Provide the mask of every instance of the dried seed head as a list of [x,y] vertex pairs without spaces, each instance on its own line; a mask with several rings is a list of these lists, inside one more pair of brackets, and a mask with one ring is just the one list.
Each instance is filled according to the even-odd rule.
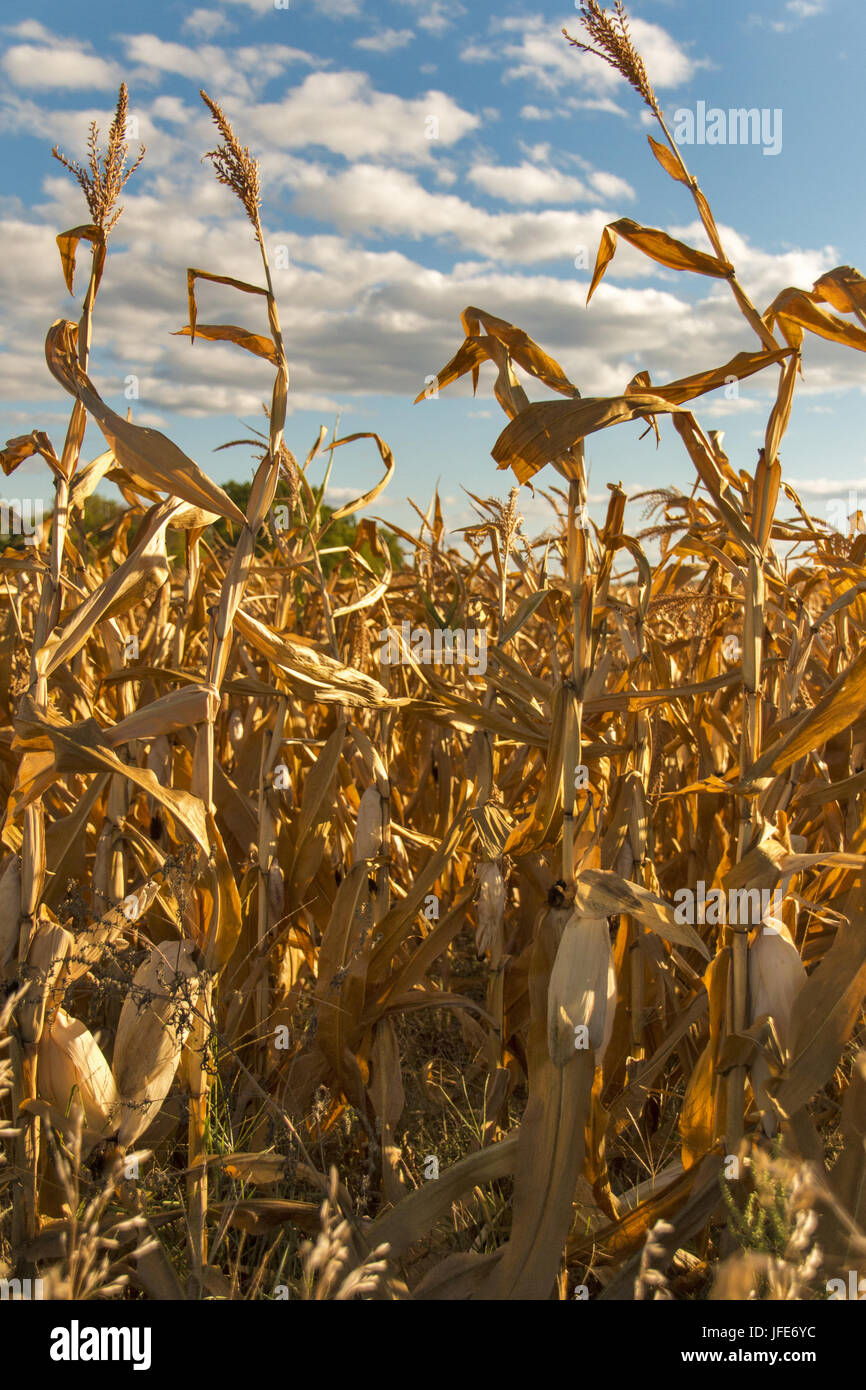
[[649,80],[642,58],[634,46],[629,30],[628,16],[621,0],[616,0],[613,12],[606,11],[594,0],[581,0],[579,15],[581,25],[597,47],[574,40],[563,27],[562,32],[574,48],[597,56],[621,74],[638,93],[654,114],[659,115],[658,102]]
[[202,158],[211,160],[218,181],[232,189],[242,203],[260,244],[262,240],[259,212],[261,201],[258,161],[252,157],[248,147],[240,145],[230,123],[218,103],[211,99],[204,90],[200,90],[200,95],[207,106],[222,137],[222,143],[213,150],[206,153]]
[[289,490],[289,507],[292,512],[298,507],[301,491],[299,467],[294,455],[282,441],[279,452],[282,475],[288,480]]
[[91,125],[88,141],[88,168],[62,154],[55,145],[51,153],[73,175],[84,193],[93,223],[108,233],[116,224],[123,211],[123,206],[116,207],[117,200],[123,188],[140,164],[146,151],[143,144],[134,164],[127,170],[126,165],[129,147],[125,138],[128,108],[128,92],[125,84],[121,84],[113,120],[109,129],[108,144],[104,153],[98,147],[99,128],[94,121]]
[[514,538],[520,531],[524,523],[524,516],[518,512],[517,504],[519,493],[519,487],[514,487],[510,491],[507,503],[502,509],[500,517],[496,524],[502,539],[503,547],[506,551],[510,550],[513,544]]

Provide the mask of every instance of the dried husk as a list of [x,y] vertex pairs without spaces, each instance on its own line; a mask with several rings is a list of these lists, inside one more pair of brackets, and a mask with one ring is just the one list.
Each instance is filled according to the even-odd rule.
[[767,917],[749,951],[749,988],[751,1023],[768,1013],[774,1020],[783,1045],[795,998],[807,977],[802,961],[786,927],[779,919]]
[[[785,925],[780,919],[766,916],[755,940],[748,950],[748,980],[751,1024],[767,1014],[772,1017],[780,1043],[786,1049],[790,1043],[790,1025],[795,1000],[807,978],[805,967]],[[777,1122],[769,1101],[766,1084],[771,1075],[767,1059],[759,1054],[755,1057],[750,1070],[750,1078],[756,1102],[761,1110],[763,1127],[768,1136],[774,1135]]]
[[101,1134],[109,1133],[116,1113],[118,1097],[113,1074],[99,1046],[85,1025],[61,1008],[56,1013],[50,1027],[45,1029],[39,1044],[37,1076],[40,1096],[66,1115],[75,1103],[83,1109],[86,1128]]
[[66,964],[68,981],[74,981],[98,964],[109,943],[119,950],[117,944],[132,924],[139,921],[143,913],[155,898],[158,890],[157,884],[153,880],[128,893],[122,903],[115,904],[95,922],[88,925],[76,934]]
[[565,1065],[574,1055],[576,1044],[575,1029],[582,1024],[588,1028],[589,1041],[596,1054],[596,1062],[600,1061],[611,1035],[616,995],[616,978],[607,918],[584,918],[574,912],[565,925],[551,972],[548,994],[548,1045],[551,1058],[559,1066]]
[[0,878],[0,979],[8,979],[17,962],[21,889],[21,864],[17,855],[13,855],[9,859]]
[[182,940],[152,947],[149,957],[135,974],[132,989],[122,1008],[118,1025],[112,1068],[118,1092],[119,1143],[125,1147],[136,1140],[155,1117],[168,1093],[175,1075],[183,1046],[189,1033],[201,987],[197,948],[190,940]]
[[29,981],[29,989],[18,1010],[19,1032],[24,1044],[38,1044],[42,1034],[47,1008],[65,960],[73,942],[72,936],[57,923],[44,917],[39,922],[26,959],[19,971],[22,982]]
[[477,876],[480,886],[476,922],[476,947],[479,954],[490,953],[492,960],[498,963],[503,944],[505,888],[501,867],[497,861],[485,861],[478,866]]
[[365,790],[360,801],[352,848],[352,863],[373,859],[380,853],[383,840],[383,799],[376,785],[370,785]]

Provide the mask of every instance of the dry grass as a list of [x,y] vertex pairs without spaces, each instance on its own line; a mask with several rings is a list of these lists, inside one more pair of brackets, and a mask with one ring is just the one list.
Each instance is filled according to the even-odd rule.
[[[479,521],[449,544],[437,496],[416,534],[401,531],[401,567],[369,515],[359,521],[353,543],[328,563],[335,522],[371,509],[395,461],[379,436],[352,436],[326,444],[324,430],[301,466],[283,443],[288,373],[260,223],[256,161],[206,95],[223,143],[210,154],[216,173],[242,200],[264,259],[262,287],[197,269],[189,271],[190,339],[229,340],[275,369],[270,421],[245,513],[165,436],[120,419],[87,376],[92,319],[118,196],[128,173],[121,112],[100,165],[94,132],[90,174],[65,160],[86,194],[93,223],[58,238],[68,284],[82,237],[94,254],[80,322],[52,325],[45,348],[50,368],[73,402],[65,444],[59,455],[39,431],[8,443],[5,472],[38,453],[54,471],[57,504],[38,547],[6,547],[0,561],[8,599],[1,633],[2,785],[6,804],[0,865],[0,1256],[6,1268],[47,1278],[51,1297],[549,1298],[826,1297],[826,1282],[862,1258],[866,1211],[861,1183],[866,1087],[862,1002],[866,985],[866,537],[841,535],[809,515],[781,478],[780,443],[789,417],[805,328],[862,350],[866,283],[850,267],[829,273],[812,291],[786,289],[759,315],[725,257],[708,204],[668,134],[622,11],[607,17],[594,3],[582,7],[589,48],[613,63],[656,113],[666,143],[651,148],[695,199],[714,254],[691,248],[627,219],[604,232],[592,289],[613,257],[618,235],[674,269],[726,278],[752,336],[732,362],[656,387],[646,372],[611,400],[584,399],[556,363],[522,331],[476,307],[463,314],[465,341],[439,376],[440,389],[490,360],[509,423],[492,448],[522,484],[550,464],[566,482],[543,493],[552,504],[546,537],[532,540],[519,513],[519,497],[475,499]],[[689,495],[671,488],[651,496],[652,524],[637,537],[624,530],[625,494],[611,483],[605,525],[587,522],[584,438],[617,422],[669,415],[697,471]],[[778,372],[777,396],[754,475],[735,468],[686,406],[732,376]],[[359,437],[375,440],[384,466],[381,483],[328,518],[312,490],[312,463]],[[488,665],[431,664],[412,646],[401,665],[378,660],[383,628],[484,630]],[[197,322],[196,282],[216,280],[266,303],[271,336]],[[677,908],[701,883],[731,904],[743,890],[779,891],[779,900],[727,921],[712,908],[689,923]],[[125,499],[113,519],[82,527],[89,498],[104,477]],[[79,457],[88,417],[104,432],[107,450],[89,464]],[[564,398],[530,402],[515,366]],[[783,487],[795,514],[776,518]]]

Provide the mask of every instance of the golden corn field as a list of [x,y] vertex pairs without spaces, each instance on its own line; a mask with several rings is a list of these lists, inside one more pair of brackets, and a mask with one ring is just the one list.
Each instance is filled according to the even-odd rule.
[[[599,247],[589,300],[623,240],[661,266],[726,282],[743,316],[741,352],[663,385],[642,370],[613,398],[586,398],[539,344],[498,312],[469,306],[435,389],[492,372],[506,423],[472,473],[476,524],[449,535],[438,496],[414,533],[376,520],[376,498],[400,486],[400,461],[373,432],[286,443],[289,368],[268,260],[258,166],[215,99],[201,92],[217,127],[209,170],[242,204],[263,259],[258,284],[231,277],[225,266],[189,268],[187,334],[194,354],[221,340],[258,356],[270,404],[247,504],[240,505],[165,435],[112,411],[89,374],[122,190],[141,158],[126,143],[126,87],[103,149],[93,132],[85,166],[54,151],[83,192],[81,223],[56,238],[76,317],[34,327],[70,416],[61,442],[36,427],[0,452],[5,475],[36,455],[52,470],[55,501],[36,544],[2,547],[0,989],[0,1277],[39,1280],[50,1300],[823,1300],[866,1272],[866,532],[859,512],[845,535],[808,514],[780,462],[794,394],[814,336],[866,351],[866,278],[846,265],[756,306],[727,256],[709,204],[670,133],[623,13],[586,0],[567,41],[617,68],[655,119],[650,154],[698,211],[710,252],[627,218],[607,226]],[[644,494],[644,529],[627,532],[625,490],[612,479],[604,524],[589,520],[584,442],[599,430],[636,420],[677,435],[695,470],[690,491],[660,484]],[[702,395],[759,373],[777,387],[758,460],[729,458],[693,412]],[[359,439],[373,440],[382,459],[379,484],[331,512],[310,469]],[[198,302],[212,281],[235,291],[240,322],[266,306],[269,335],[198,320]],[[529,487],[550,503],[544,534],[530,536],[519,506]],[[91,507],[100,483],[116,485],[125,505],[103,521]],[[87,423],[104,436],[103,453],[81,456]]]

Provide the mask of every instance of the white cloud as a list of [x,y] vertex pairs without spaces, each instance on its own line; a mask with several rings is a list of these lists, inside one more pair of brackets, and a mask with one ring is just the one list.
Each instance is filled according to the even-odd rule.
[[544,144],[527,150],[528,158],[518,166],[505,166],[479,162],[470,168],[468,176],[473,184],[491,196],[513,204],[549,204],[635,198],[634,190],[618,176],[600,171],[590,172],[587,184],[575,177],[563,173],[549,164],[549,145]]
[[[598,208],[526,208],[530,175],[541,175],[555,194],[577,185],[611,198],[627,195],[628,186],[575,160],[579,179],[549,168],[546,145],[528,145],[512,173],[514,206],[493,213],[452,192],[428,191],[416,174],[387,161],[427,159],[430,173],[453,179],[452,154],[423,139],[424,117],[431,108],[441,113],[443,142],[475,128],[479,120],[439,92],[410,101],[375,89],[363,73],[312,73],[278,102],[258,104],[241,96],[229,109],[239,133],[263,159],[266,243],[290,248],[289,266],[273,269],[292,369],[291,410],[361,409],[365,393],[412,397],[454,352],[462,337],[458,313],[471,302],[520,325],[559,360],[584,394],[615,394],[643,367],[660,383],[724,360],[750,344],[749,334],[726,286],[659,269],[624,243],[588,311],[584,305],[589,272],[572,269],[576,245],[594,250],[609,212]],[[97,305],[94,381],[117,408],[123,408],[123,376],[139,375],[142,413],[259,414],[271,388],[267,365],[227,344],[196,343],[170,336],[186,319],[185,268],[191,264],[257,282],[262,274],[252,236],[234,199],[198,163],[206,132],[212,134],[207,113],[164,92],[139,108],[149,159],[128,192]],[[41,344],[46,326],[59,316],[77,316],[61,278],[54,234],[83,220],[79,190],[63,176],[46,180],[44,205],[25,215],[10,205],[0,227],[5,256],[0,262],[0,396],[19,410],[27,400],[63,401],[46,368]],[[746,288],[761,308],[786,284],[808,284],[840,258],[833,248],[763,251],[726,226],[721,235]],[[862,387],[862,365],[855,355],[809,336],[805,350],[806,376],[797,399],[820,400]],[[49,110],[14,93],[6,105],[6,122],[63,140],[101,112]],[[207,284],[199,293],[202,322],[239,321],[254,331],[267,332],[263,306],[226,288]],[[423,249],[412,255],[358,243],[377,236],[413,238]],[[312,143],[358,162],[336,170],[299,152]],[[434,270],[424,261],[434,242],[457,248],[455,264]],[[775,385],[775,373],[742,393],[740,408],[752,410]],[[252,48],[223,53],[241,77],[250,70]],[[469,167],[477,186],[503,172],[478,160]],[[295,211],[325,226],[327,232],[299,234]],[[697,227],[667,229],[700,245]],[[471,385],[455,388],[468,402]]]
[[[575,15],[571,14],[559,23],[540,15],[503,17],[491,22],[492,39],[482,43],[474,41],[465,46],[461,54],[463,61],[476,62],[497,61],[507,79],[525,78],[548,90],[557,92],[562,88],[579,89],[592,97],[607,96],[622,89],[625,80],[612,68],[597,58],[571,48],[560,31],[563,23],[576,38]],[[629,21],[633,38],[645,61],[651,81],[658,88],[680,85],[690,78],[698,65],[666,30],[655,24],[635,18]]]
[[[625,108],[619,105],[611,97],[599,97],[595,98],[567,96],[564,101],[564,110],[556,113],[561,116],[566,117],[576,111],[590,110],[618,116],[625,117],[629,114]],[[645,112],[648,116],[651,113]]]
[[[639,495],[646,490],[643,484],[627,484],[622,488],[628,498],[633,498]],[[610,502],[610,492],[603,493],[593,493],[589,494],[587,499],[588,503],[596,505]],[[521,500],[521,507],[526,508],[524,502]],[[542,512],[542,514],[549,517],[549,512]]]
[[[738,278],[761,312],[780,291],[790,285],[811,286],[819,276],[839,263],[839,251],[831,245],[812,250],[792,250],[779,253],[767,252],[756,246],[730,226],[720,223],[719,231],[726,254],[736,268]],[[703,250],[712,251],[701,223],[696,220],[690,224],[669,228],[672,235]],[[728,287],[717,284],[713,291],[716,298],[729,297]]]
[[697,61],[687,54],[674,37],[660,26],[634,17],[630,22],[630,29],[635,45],[643,58],[652,84],[657,88],[675,87],[687,82],[698,68],[706,66],[707,60]]
[[23,20],[14,25],[3,26],[4,31],[17,38],[43,41],[51,41],[53,37],[52,32],[37,20]]
[[593,171],[589,176],[589,180],[595,190],[606,199],[613,201],[619,199],[633,200],[636,196],[635,191],[625,180],[614,174],[604,171]]
[[784,477],[783,481],[788,482],[796,492],[820,496],[834,496],[847,497],[848,491],[861,491],[866,490],[866,478],[830,478],[826,477],[812,478]]
[[457,18],[465,13],[463,6],[442,3],[442,0],[431,0],[430,4],[425,4],[423,13],[418,21],[420,26],[436,36],[445,32],[450,28]]
[[86,50],[76,43],[49,38],[43,45],[21,44],[8,49],[2,60],[3,70],[12,83],[25,89],[101,89],[117,87],[122,79],[120,69],[113,63]]
[[778,19],[770,19],[762,13],[754,15],[748,22],[766,27],[777,33],[787,33],[798,27],[801,22],[818,16],[826,12],[829,0],[788,0],[783,9],[786,17]]
[[[671,289],[606,283],[586,310],[586,274],[566,276],[466,260],[443,272],[393,250],[368,250],[332,234],[300,236],[272,220],[266,227],[267,243],[290,247],[290,267],[273,271],[292,371],[291,411],[357,408],[365,393],[391,394],[409,400],[453,354],[462,336],[458,315],[467,303],[477,303],[521,326],[558,359],[585,395],[616,394],[641,367],[662,383],[733,355],[748,343],[745,326],[730,296],[689,302],[680,296],[681,277],[670,276]],[[139,411],[199,416],[225,414],[258,417],[271,388],[267,365],[227,344],[195,343],[170,335],[186,321],[185,269],[190,263],[257,283],[262,273],[248,227],[223,188],[195,182],[202,195],[193,198],[176,173],[157,197],[149,192],[129,196],[96,306],[94,384],[118,408],[124,408],[123,379],[130,371],[140,377]],[[57,179],[51,187],[56,202],[43,210],[51,222],[34,225],[32,218],[0,222],[0,241],[10,252],[0,264],[0,295],[6,311],[0,327],[0,396],[18,409],[24,400],[62,400],[46,369],[41,336],[52,319],[77,313],[63,285],[54,238],[55,228],[81,220],[76,188]],[[807,385],[819,400],[822,392],[858,389],[863,373],[853,354],[809,338],[806,349]],[[218,285],[203,285],[198,295],[201,321],[237,321],[254,331],[267,332],[262,306]],[[501,245],[517,247],[529,263],[549,214],[507,213],[495,219],[477,209],[482,235],[493,227]],[[449,209],[463,218],[466,238],[471,230],[469,204],[429,196],[416,212],[423,220],[437,201],[446,203],[437,226],[446,229]],[[400,171],[377,170],[385,182],[385,205],[399,203]],[[553,212],[567,246],[576,213]],[[774,380],[743,393],[743,407],[776,387]],[[481,391],[489,390],[492,372],[484,368]],[[637,272],[647,273],[648,263],[635,253]],[[456,395],[470,398],[470,384],[457,385]],[[532,399],[544,393],[529,382]]]
[[402,29],[386,28],[378,33],[355,40],[353,46],[370,51],[384,53],[388,53],[404,47],[414,38],[414,31],[410,29]]
[[132,418],[135,424],[139,425],[164,430],[170,428],[166,417],[158,412],[152,411],[137,411],[132,409]]
[[327,486],[325,495],[329,502],[343,502],[352,500],[359,495],[359,488],[350,486],[333,484],[329,482]]
[[827,5],[827,0],[787,0],[786,10],[799,18],[809,18],[825,12]]
[[475,186],[492,196],[513,204],[566,203],[586,200],[591,191],[578,179],[549,167],[544,168],[525,160],[520,166],[507,166],[479,163],[470,168],[468,177]]
[[195,81],[203,81],[220,93],[223,100],[227,91],[237,97],[249,97],[268,81],[282,74],[289,66],[299,63],[316,67],[321,66],[323,61],[302,50],[281,44],[228,46],[205,44],[194,47],[164,40],[153,34],[137,34],[124,39],[128,60],[141,65],[136,80],[156,83],[163,72],[178,74]]
[[[179,97],[167,95],[162,95],[154,98],[150,108],[151,115],[156,119],[174,124],[189,125],[192,114],[190,107]],[[196,109],[196,115],[200,114]]]
[[195,8],[183,21],[183,28],[203,38],[208,39],[219,33],[228,31],[234,27],[223,13],[215,9]]
[[[275,149],[321,146],[348,159],[401,158],[429,161],[437,148],[455,142],[480,125],[479,117],[461,108],[448,94],[434,90],[411,100],[374,88],[367,73],[344,71],[310,74],[301,85],[291,90],[278,102],[260,104],[236,115],[236,125],[245,132],[244,140],[263,139]],[[428,115],[436,115],[439,125],[439,140],[428,140],[425,133]]]
[[[332,223],[343,231],[373,235],[378,233],[454,241],[472,254],[510,262],[528,264],[559,260],[563,266],[571,265],[577,246],[596,246],[609,215],[601,210],[579,212],[556,209],[491,213],[456,195],[429,192],[415,176],[406,171],[359,161],[335,176],[321,169],[314,178],[308,177],[296,195],[294,206],[298,212]],[[634,252],[624,255],[623,268],[646,272]]]
[[[362,11],[362,0],[312,0],[314,9],[327,17],[336,18],[351,18],[359,16]],[[275,13],[276,6],[273,0],[224,0],[224,3],[241,5],[262,15]],[[281,8],[281,12],[288,16],[292,14],[292,0],[288,0],[288,4]]]
[[700,406],[700,411],[704,418],[715,420],[739,416],[743,411],[755,410],[763,407],[764,401],[756,399],[748,399],[744,394],[729,400],[710,395],[705,403]]
[[54,143],[66,144],[71,134],[82,146],[90,123],[95,120],[101,128],[110,120],[113,109],[91,107],[72,110],[55,108],[41,101],[35,100],[7,91],[0,98],[0,133],[25,133],[42,138],[49,146]]
[[466,14],[466,8],[457,0],[401,0],[402,3],[410,6],[419,13],[418,25],[432,35],[439,36],[452,27],[457,20]]
[[[266,198],[272,200],[281,185],[317,187],[328,179],[325,167],[298,159],[300,149],[317,146],[350,160],[372,156],[377,161],[428,165],[443,182],[453,182],[456,174],[443,162],[454,144],[481,124],[479,118],[439,91],[409,100],[374,88],[364,72],[319,73],[287,91],[279,101],[257,102],[242,90],[245,70],[253,70],[258,56],[254,49],[240,48],[224,56],[225,68],[214,64],[206,82],[218,74],[213,90],[218,92],[242,142],[249,145],[261,162]],[[210,187],[199,166],[199,153],[214,146],[214,133],[209,114],[197,99],[187,102],[175,95],[159,94],[142,100],[140,87],[133,87],[133,111],[139,123],[135,138],[148,146],[142,177],[149,182],[163,170],[172,170],[167,191],[176,184],[178,163],[189,164],[196,176],[195,197],[202,197],[202,186]],[[60,109],[9,90],[0,96],[0,133],[38,135],[49,145],[57,143],[79,157],[88,125],[94,119],[104,131],[111,114],[103,108]],[[136,54],[177,67],[201,58],[201,50],[178,45],[150,45],[150,35],[147,45],[136,46]],[[439,140],[427,140],[425,130],[430,113],[439,118]],[[234,82],[234,94],[224,95]],[[278,51],[274,62],[286,56]]]
[[315,8],[324,15],[334,18],[346,18],[355,17],[361,14],[362,8],[361,0],[314,0]]

